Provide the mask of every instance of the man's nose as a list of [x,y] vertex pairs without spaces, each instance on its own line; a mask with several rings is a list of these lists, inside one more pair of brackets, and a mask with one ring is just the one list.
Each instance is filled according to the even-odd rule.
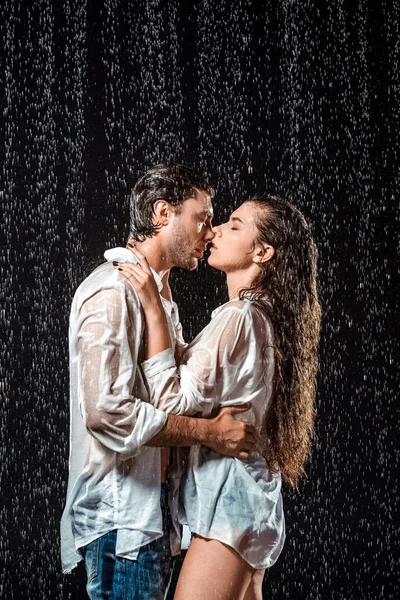
[[204,239],[208,242],[214,239],[215,235],[214,231],[212,226],[210,225],[211,226],[207,227]]

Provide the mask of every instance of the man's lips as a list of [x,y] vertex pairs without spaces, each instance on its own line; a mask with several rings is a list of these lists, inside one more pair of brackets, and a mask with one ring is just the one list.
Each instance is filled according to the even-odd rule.
[[199,255],[199,257],[202,257],[206,249],[207,248],[199,249],[201,248],[196,248],[195,251],[195,253]]

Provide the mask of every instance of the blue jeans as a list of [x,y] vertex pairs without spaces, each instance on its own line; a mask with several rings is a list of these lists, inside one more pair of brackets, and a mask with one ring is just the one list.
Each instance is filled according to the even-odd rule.
[[81,549],[85,562],[88,580],[86,589],[90,600],[162,600],[169,582],[173,561],[170,550],[169,533],[170,529],[167,496],[167,487],[163,483],[161,494],[161,505],[163,520],[163,536],[140,549],[137,560],[132,560],[120,558],[115,555],[117,530],[113,530],[102,536]]

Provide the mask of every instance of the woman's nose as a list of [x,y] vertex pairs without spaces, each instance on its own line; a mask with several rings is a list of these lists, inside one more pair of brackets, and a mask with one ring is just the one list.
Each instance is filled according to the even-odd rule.
[[221,235],[221,226],[219,225],[217,226],[213,226],[213,228],[212,229],[215,235],[216,236],[220,237]]

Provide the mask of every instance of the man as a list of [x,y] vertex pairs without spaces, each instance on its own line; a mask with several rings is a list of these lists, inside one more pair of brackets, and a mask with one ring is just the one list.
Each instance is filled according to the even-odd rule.
[[[167,415],[149,404],[147,387],[140,367],[145,339],[144,323],[139,301],[134,289],[113,267],[112,260],[136,260],[130,249],[118,248],[105,252],[107,262],[98,267],[78,288],[71,307],[70,328],[71,436],[70,467],[67,500],[61,526],[63,571],[69,573],[83,557],[88,575],[87,591],[90,597],[131,600],[163,598],[172,562],[171,556],[179,553],[176,516],[168,514],[167,485],[168,450],[163,448],[203,444],[223,454],[238,456],[253,449],[255,444],[252,428],[232,417],[244,408],[225,409],[211,420]],[[172,341],[182,342],[177,310],[170,296],[168,273],[173,266],[193,270],[214,235],[211,224],[213,214],[211,200],[212,188],[202,176],[187,167],[163,164],[150,169],[135,185],[131,198],[131,217],[129,245],[136,245],[146,257],[153,271],[166,313]]]

